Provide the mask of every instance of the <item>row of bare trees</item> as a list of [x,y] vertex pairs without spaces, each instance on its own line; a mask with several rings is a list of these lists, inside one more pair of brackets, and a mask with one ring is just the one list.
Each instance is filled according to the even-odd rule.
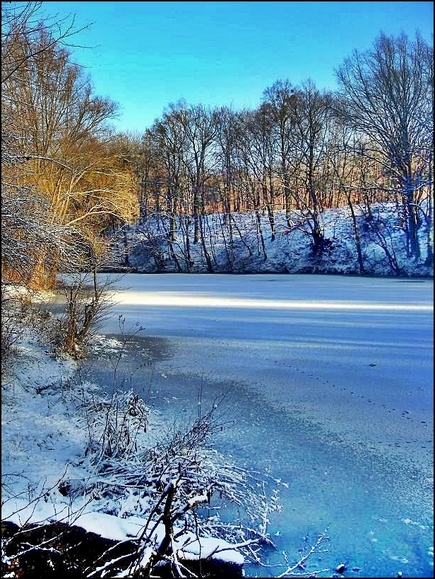
[[[204,254],[207,260],[207,249],[204,241],[205,215],[216,211],[225,215],[230,237],[234,213],[247,212],[267,214],[271,240],[276,234],[274,211],[285,210],[289,229],[295,226],[295,213],[309,230],[313,253],[321,252],[324,240],[320,217],[323,209],[348,205],[354,216],[354,204],[363,205],[369,215],[372,203],[389,201],[396,204],[399,221],[406,237],[409,257],[417,261],[422,256],[418,231],[422,225],[427,226],[427,261],[432,264],[433,100],[433,50],[417,33],[413,41],[404,34],[396,38],[381,34],[371,49],[363,53],[355,51],[336,71],[341,91],[335,93],[319,90],[311,79],[296,88],[288,80],[276,82],[264,91],[261,105],[255,110],[235,111],[227,107],[211,108],[182,101],[169,105],[161,117],[145,133],[137,148],[136,168],[141,184],[141,213],[143,218],[151,214],[165,215],[169,240],[175,242],[177,218],[182,215],[192,216],[193,242],[204,244]],[[185,220],[185,236],[189,234],[189,220]]]

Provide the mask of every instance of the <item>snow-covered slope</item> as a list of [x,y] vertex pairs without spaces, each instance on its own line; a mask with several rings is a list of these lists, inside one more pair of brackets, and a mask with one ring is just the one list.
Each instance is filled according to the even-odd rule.
[[[290,227],[283,211],[275,211],[274,216],[274,236],[271,229],[270,217],[265,212],[261,214],[249,213],[232,214],[230,219],[219,213],[201,217],[202,241],[194,242],[192,217],[178,217],[176,240],[168,242],[169,218],[161,214],[154,214],[134,225],[127,226],[113,235],[111,239],[113,250],[113,267],[128,267],[132,271],[143,273],[159,272],[272,273],[310,273],[421,276],[433,276],[433,266],[428,259],[428,247],[432,242],[432,233],[425,223],[419,228],[421,255],[418,261],[408,256],[406,234],[399,221],[397,207],[393,204],[372,205],[369,219],[364,207],[355,207],[356,232],[350,209],[346,207],[326,210],[320,216],[320,226],[324,241],[322,251],[315,254],[312,250],[312,221],[294,212]],[[361,255],[358,261],[357,234],[360,242]]]

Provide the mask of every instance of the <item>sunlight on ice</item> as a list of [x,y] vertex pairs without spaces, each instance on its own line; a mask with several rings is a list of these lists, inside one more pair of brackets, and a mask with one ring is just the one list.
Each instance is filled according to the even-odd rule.
[[241,299],[198,296],[177,295],[170,292],[163,293],[151,292],[118,292],[116,301],[120,304],[152,306],[204,307],[270,309],[298,310],[305,309],[325,310],[380,311],[414,311],[429,312],[433,311],[433,305],[386,303],[378,304],[359,302],[329,301],[276,300],[247,298]]

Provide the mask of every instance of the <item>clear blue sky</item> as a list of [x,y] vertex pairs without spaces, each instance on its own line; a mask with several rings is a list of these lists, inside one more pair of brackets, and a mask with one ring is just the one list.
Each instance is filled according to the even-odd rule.
[[85,66],[90,75],[97,95],[111,98],[120,105],[120,117],[114,124],[119,131],[142,132],[161,116],[168,104],[183,98],[189,103],[210,106],[227,105],[237,109],[258,107],[263,91],[277,80],[288,80],[295,86],[311,77],[319,89],[337,89],[334,71],[354,49],[368,50],[382,30],[389,35],[398,35],[403,31],[412,37],[418,29],[426,41],[433,43],[433,2],[311,2],[211,2],[122,1],[100,2],[48,2],[43,2],[42,13],[63,17],[75,15],[76,28],[92,24],[70,41],[85,47],[72,49],[75,62]]

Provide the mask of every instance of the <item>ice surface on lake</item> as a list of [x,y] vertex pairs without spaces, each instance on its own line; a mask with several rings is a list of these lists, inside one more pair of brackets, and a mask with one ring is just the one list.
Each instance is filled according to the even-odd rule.
[[[106,321],[104,332],[116,334],[119,330],[119,314],[125,319],[124,329],[143,326],[143,347],[154,349],[153,369],[136,372],[134,360],[125,369],[132,384],[148,394],[151,405],[180,420],[195,417],[199,395],[203,408],[222,398],[222,414],[228,425],[217,444],[246,466],[270,472],[290,484],[282,494],[284,513],[275,516],[271,527],[280,550],[295,554],[304,536],[314,538],[328,526],[331,539],[328,556],[322,558],[333,566],[346,558],[367,576],[397,575],[426,576],[431,567],[433,516],[433,280],[419,280],[302,275],[129,274],[119,281],[113,318]],[[404,520],[416,521],[416,525],[406,524]]]

